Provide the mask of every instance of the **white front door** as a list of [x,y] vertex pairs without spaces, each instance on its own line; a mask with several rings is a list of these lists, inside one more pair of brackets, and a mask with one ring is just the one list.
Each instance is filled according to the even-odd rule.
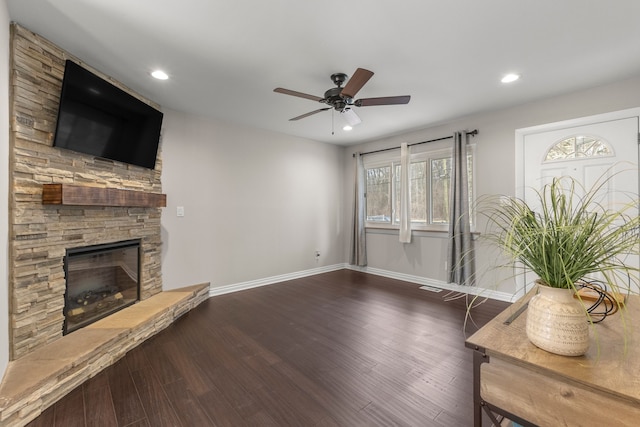
[[[598,201],[613,209],[638,197],[639,180],[638,165],[639,155],[638,146],[640,109],[635,109],[598,116],[518,130],[516,134],[516,154],[517,196],[534,205],[537,198],[536,192],[555,177],[570,176],[577,180],[588,190],[599,180],[609,177]],[[523,292],[536,278],[529,271],[519,280],[518,287]],[[631,264],[637,264],[640,260],[630,260]]]

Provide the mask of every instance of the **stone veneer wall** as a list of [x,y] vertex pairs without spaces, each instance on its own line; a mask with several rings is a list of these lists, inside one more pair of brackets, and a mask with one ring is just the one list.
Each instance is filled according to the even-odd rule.
[[[161,210],[157,208],[73,207],[42,205],[42,184],[59,183],[139,190],[161,193],[161,161],[159,152],[155,171],[52,147],[65,60],[81,61],[45,39],[16,24],[12,24],[10,103],[10,237],[9,248],[11,356],[14,360],[62,337],[65,278],[63,264],[65,249],[96,244],[141,238],[141,300],[146,299],[162,290],[161,265]],[[112,79],[82,64],[115,85],[158,108]]]

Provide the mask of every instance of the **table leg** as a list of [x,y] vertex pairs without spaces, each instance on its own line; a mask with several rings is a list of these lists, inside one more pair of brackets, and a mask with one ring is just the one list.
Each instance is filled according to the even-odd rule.
[[474,427],[482,427],[482,419],[483,403],[480,394],[480,368],[482,364],[488,362],[488,357],[484,352],[484,348],[476,347],[473,353],[473,394],[474,416]]

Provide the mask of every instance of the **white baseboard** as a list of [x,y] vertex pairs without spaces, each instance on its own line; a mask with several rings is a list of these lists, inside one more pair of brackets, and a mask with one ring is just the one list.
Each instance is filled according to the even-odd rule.
[[323,273],[344,269],[346,268],[346,264],[336,264],[334,265],[326,266],[312,269],[259,279],[250,281],[210,288],[209,293],[210,297],[250,289],[257,287],[269,285],[281,282],[305,277]]
[[518,296],[508,293],[484,288],[469,286],[463,286],[452,283],[448,283],[433,279],[412,275],[385,270],[369,267],[360,267],[347,264],[346,268],[353,270],[381,276],[389,278],[418,284],[422,286],[457,292],[485,297],[502,301],[511,302],[517,300]]
[[225,294],[278,283],[328,272],[344,269],[349,269],[417,284],[423,286],[475,295],[508,302],[512,302],[516,300],[518,296],[508,293],[477,287],[462,286],[437,280],[401,273],[369,267],[358,267],[345,263],[343,264],[336,264],[313,269],[296,272],[228,285],[210,288],[209,295],[211,297]]

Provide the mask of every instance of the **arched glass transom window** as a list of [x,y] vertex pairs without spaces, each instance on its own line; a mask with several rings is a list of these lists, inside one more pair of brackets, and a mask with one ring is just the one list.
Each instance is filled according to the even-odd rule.
[[598,157],[605,157],[613,155],[613,151],[610,145],[606,142],[592,136],[585,135],[583,136],[573,136],[563,139],[552,146],[547,153],[544,160],[545,162],[559,160],[577,159],[581,158]]

